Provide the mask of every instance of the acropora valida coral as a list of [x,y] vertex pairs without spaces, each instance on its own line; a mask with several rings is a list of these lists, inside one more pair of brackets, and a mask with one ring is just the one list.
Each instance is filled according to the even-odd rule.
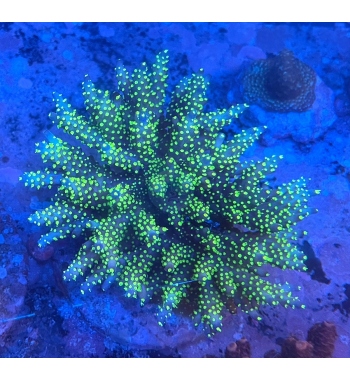
[[255,127],[242,131],[228,141],[222,128],[233,122],[248,106],[244,104],[221,110],[205,112],[207,81],[201,72],[182,79],[170,95],[167,91],[167,63],[169,58],[166,51],[157,55],[155,62],[150,68],[144,63],[130,74],[120,61],[116,69],[117,87],[113,92],[98,90],[87,76],[82,86],[87,115],[80,114],[61,94],[53,94],[57,110],[49,116],[56,127],[75,137],[80,144],[72,145],[47,131],[45,141],[37,144],[36,152],[40,154],[45,164],[44,169],[23,174],[22,179],[26,185],[35,188],[54,188],[56,193],[49,206],[32,214],[28,219],[39,226],[45,226],[49,229],[38,241],[40,247],[68,237],[85,236],[85,242],[63,275],[67,281],[80,281],[83,294],[99,284],[104,290],[111,286],[124,288],[126,297],[139,298],[141,305],[156,295],[161,295],[158,316],[161,326],[182,300],[193,300],[195,323],[209,327],[209,334],[221,330],[223,310],[229,302],[244,311],[252,314],[262,305],[303,306],[293,292],[299,285],[275,283],[269,277],[268,266],[305,271],[304,254],[296,247],[297,233],[293,226],[314,211],[306,205],[310,195],[303,177],[276,186],[269,177],[282,157],[266,157],[258,161],[245,159],[243,154],[260,136],[265,127]]

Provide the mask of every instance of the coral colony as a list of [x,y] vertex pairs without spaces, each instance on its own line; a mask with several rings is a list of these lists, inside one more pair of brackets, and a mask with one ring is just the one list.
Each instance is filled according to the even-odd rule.
[[257,60],[250,66],[245,74],[243,81],[244,95],[247,102],[255,103],[268,110],[280,112],[303,112],[310,108],[315,100],[316,73],[310,67],[294,57],[293,53],[287,50],[283,50],[279,55],[269,57],[265,60]]
[[[65,281],[80,281],[82,294],[98,284],[104,289],[116,284],[123,288],[127,297],[139,298],[141,305],[153,298],[159,301],[158,317],[161,326],[182,301],[192,300],[194,320],[211,334],[221,330],[223,313],[228,304],[252,314],[262,305],[302,306],[289,283],[279,284],[269,281],[268,266],[305,271],[303,254],[296,246],[297,232],[293,229],[296,224],[314,211],[306,206],[311,192],[307,191],[305,179],[301,178],[276,186],[266,178],[277,168],[277,162],[281,157],[272,156],[256,161],[243,159],[242,155],[259,137],[265,127],[254,127],[241,132],[228,142],[221,130],[243,112],[247,105],[236,105],[227,109],[205,112],[207,82],[202,73],[192,75],[181,80],[169,96],[166,89],[168,55],[166,51],[157,55],[154,64],[149,67],[144,63],[130,74],[121,62],[116,69],[117,87],[115,92],[98,90],[88,78],[83,82],[83,94],[88,117],[79,114],[61,94],[53,94],[57,111],[49,115],[55,125],[78,140],[81,147],[71,145],[47,131],[46,140],[37,144],[37,150],[46,166],[44,170],[25,173],[22,178],[26,186],[38,188],[46,187],[57,189],[51,205],[30,215],[29,220],[39,226],[47,226],[50,230],[37,242],[41,248],[63,238],[82,235],[86,240],[64,274]],[[93,157],[87,154],[87,147],[94,152]]]

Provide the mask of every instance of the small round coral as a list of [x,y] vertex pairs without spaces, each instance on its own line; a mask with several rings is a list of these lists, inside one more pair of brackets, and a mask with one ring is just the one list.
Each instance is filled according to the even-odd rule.
[[289,50],[284,50],[278,55],[269,57],[265,60],[259,60],[253,63],[245,74],[243,81],[243,86],[244,96],[247,102],[256,104],[267,110],[281,112],[302,112],[308,110],[312,105],[315,99],[315,94],[316,74],[310,67],[299,60]]

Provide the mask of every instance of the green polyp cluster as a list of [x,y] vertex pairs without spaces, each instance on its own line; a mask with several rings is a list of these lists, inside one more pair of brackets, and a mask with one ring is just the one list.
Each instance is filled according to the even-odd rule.
[[48,187],[57,190],[50,206],[31,215],[28,219],[35,224],[47,226],[48,232],[39,239],[39,246],[45,246],[57,240],[81,235],[87,239],[63,275],[66,281],[80,281],[83,294],[99,284],[104,290],[113,285],[123,288],[127,297],[139,298],[141,305],[156,295],[161,296],[158,317],[162,326],[182,301],[195,301],[193,314],[196,323],[209,328],[209,334],[221,330],[223,312],[230,303],[250,314],[264,304],[296,307],[300,304],[290,284],[276,284],[269,280],[269,267],[305,271],[303,254],[296,246],[297,234],[294,228],[296,223],[315,211],[307,207],[309,195],[304,177],[276,186],[267,180],[282,157],[267,157],[259,161],[243,159],[243,154],[259,137],[266,127],[255,127],[241,132],[228,141],[223,133],[223,127],[233,122],[248,106],[236,105],[224,110],[205,112],[207,82],[201,72],[182,79],[169,96],[166,89],[168,55],[166,51],[157,55],[154,64],[149,67],[145,64],[131,73],[120,62],[116,69],[117,87],[114,92],[98,90],[88,78],[83,82],[83,94],[88,117],[81,115],[59,94],[54,94],[56,112],[49,115],[55,126],[77,139],[77,145],[72,145],[46,131],[47,140],[37,144],[37,150],[46,165],[43,171],[25,173],[22,178],[26,185],[35,188]]

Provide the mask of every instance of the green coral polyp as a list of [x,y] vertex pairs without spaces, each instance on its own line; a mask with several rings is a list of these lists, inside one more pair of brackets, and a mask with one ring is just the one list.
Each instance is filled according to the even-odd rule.
[[155,293],[163,295],[158,315],[161,326],[184,299],[195,299],[194,317],[196,324],[202,323],[209,328],[210,333],[221,330],[223,312],[229,301],[248,313],[265,304],[295,307],[299,302],[290,285],[269,282],[268,266],[305,271],[303,254],[296,247],[297,235],[293,228],[301,220],[313,212],[306,204],[310,195],[304,177],[276,187],[266,179],[277,167],[277,161],[282,158],[275,156],[258,161],[242,159],[242,155],[259,137],[265,127],[255,127],[241,132],[228,142],[221,129],[233,122],[248,106],[244,104],[209,112],[205,111],[207,82],[201,72],[182,79],[168,98],[166,88],[168,55],[166,51],[158,54],[151,68],[144,63],[130,74],[121,62],[116,69],[117,89],[113,92],[98,90],[87,77],[83,84],[83,94],[88,117],[81,115],[60,94],[53,94],[57,111],[49,115],[55,125],[78,140],[80,144],[72,145],[46,131],[47,140],[37,144],[37,150],[47,167],[42,171],[25,173],[21,178],[30,188],[55,187],[57,191],[50,206],[31,215],[28,220],[38,225],[46,225],[50,230],[39,239],[39,247],[57,240],[82,235],[87,239],[64,274],[65,281],[80,280],[82,293],[99,284],[105,289],[114,284],[123,288],[127,297],[139,298],[142,304],[150,300]]

